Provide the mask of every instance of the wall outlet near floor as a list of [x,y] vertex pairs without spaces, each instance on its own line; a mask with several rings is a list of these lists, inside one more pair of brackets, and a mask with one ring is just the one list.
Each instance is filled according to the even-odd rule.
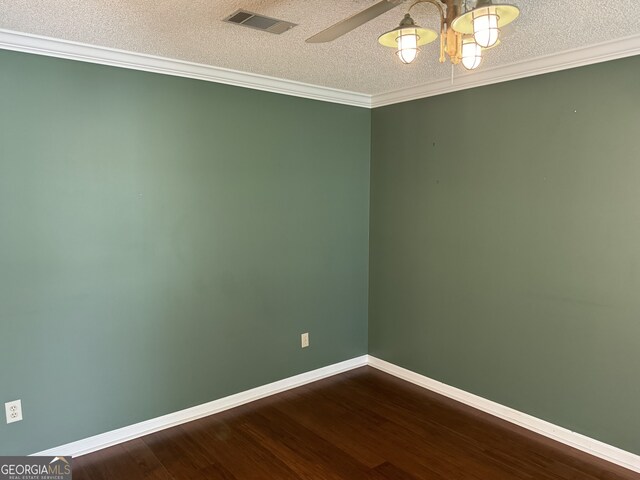
[[22,411],[21,400],[14,401],[5,403],[5,407],[6,413],[7,424],[17,422],[23,420]]
[[309,333],[304,333],[302,334],[301,335],[301,347],[304,348],[308,347],[309,345]]

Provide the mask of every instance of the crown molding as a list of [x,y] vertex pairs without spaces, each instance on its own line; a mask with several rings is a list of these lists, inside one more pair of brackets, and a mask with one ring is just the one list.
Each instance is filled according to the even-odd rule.
[[640,34],[593,45],[565,51],[520,62],[482,70],[455,78],[453,84],[449,79],[373,95],[348,91],[218,67],[80,43],[8,30],[0,29],[0,49],[16,51],[130,69],[201,80],[322,101],[366,108],[374,108],[517,79],[628,57],[640,54]]
[[453,82],[448,79],[389,92],[373,95],[371,101],[371,108],[375,108],[457,91],[487,85],[593,64],[632,56],[640,54],[640,34],[602,43],[556,53],[502,66],[480,70],[473,73],[455,78]]
[[8,30],[0,29],[0,49],[22,52],[98,64],[201,80],[322,101],[367,108],[371,108],[371,95],[341,90],[256,74],[195,63],[114,49]]

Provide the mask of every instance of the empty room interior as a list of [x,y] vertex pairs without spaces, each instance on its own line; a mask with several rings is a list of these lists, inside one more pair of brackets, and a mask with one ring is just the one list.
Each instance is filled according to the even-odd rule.
[[640,480],[640,9],[637,0],[191,0],[0,0],[0,404],[0,480],[101,480]]

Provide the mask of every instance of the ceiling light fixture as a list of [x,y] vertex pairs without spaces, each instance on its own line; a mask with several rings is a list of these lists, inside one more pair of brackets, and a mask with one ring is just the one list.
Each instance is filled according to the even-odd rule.
[[378,40],[382,45],[394,48],[397,48],[397,54],[401,61],[406,64],[412,63],[420,49],[418,47],[434,41],[439,35],[433,30],[423,28],[415,24],[415,23],[408,12],[400,23],[398,27],[380,36]]
[[[491,0],[478,0],[475,7],[461,14],[462,6],[459,0],[417,0],[409,8],[409,13],[418,4],[427,3],[436,6],[440,14],[440,63],[445,62],[447,56],[454,65],[462,63],[465,68],[472,70],[480,66],[483,50],[499,44],[500,28],[510,23],[518,17],[520,9],[511,5],[494,5]],[[438,36],[433,30],[423,28],[416,25],[408,12],[398,27],[380,36],[378,42],[384,46],[396,48],[399,57],[403,63],[411,63],[416,57],[420,46],[434,41]]]

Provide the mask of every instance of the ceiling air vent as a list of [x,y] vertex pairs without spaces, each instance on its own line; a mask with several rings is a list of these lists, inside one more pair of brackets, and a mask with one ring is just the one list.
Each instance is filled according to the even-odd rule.
[[239,10],[223,20],[226,22],[244,26],[259,30],[277,34],[281,34],[294,27],[296,24],[260,15],[244,10]]

